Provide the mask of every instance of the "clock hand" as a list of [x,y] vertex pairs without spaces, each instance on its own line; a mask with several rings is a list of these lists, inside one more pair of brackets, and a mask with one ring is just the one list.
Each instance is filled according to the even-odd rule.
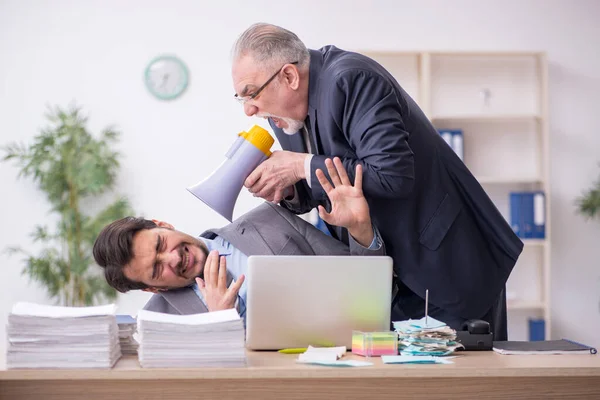
[[169,78],[169,74],[168,73],[163,75],[162,80],[161,87],[164,87],[166,84]]

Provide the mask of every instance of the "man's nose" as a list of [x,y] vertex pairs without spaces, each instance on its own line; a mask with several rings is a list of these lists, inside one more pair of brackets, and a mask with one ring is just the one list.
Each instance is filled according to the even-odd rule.
[[181,262],[181,258],[177,247],[171,251],[162,253],[161,258],[161,262],[167,266],[174,269]]
[[257,113],[258,109],[255,105],[249,104],[248,102],[244,104],[244,111],[246,115],[250,117],[251,116],[255,115]]

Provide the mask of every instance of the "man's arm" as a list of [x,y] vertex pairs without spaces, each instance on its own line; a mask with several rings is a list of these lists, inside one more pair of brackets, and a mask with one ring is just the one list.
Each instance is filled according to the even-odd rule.
[[[411,195],[414,184],[414,162],[413,153],[408,143],[409,136],[403,117],[403,108],[407,106],[394,90],[394,86],[384,77],[373,72],[364,70],[348,69],[330,80],[325,97],[331,106],[332,124],[342,129],[347,140],[354,151],[354,155],[347,155],[341,160],[352,181],[357,162],[362,164],[364,169],[364,192],[367,197],[392,198],[401,198]],[[326,156],[316,155],[311,159],[311,193],[314,200],[323,201],[326,197],[325,192],[316,178],[317,169],[326,170],[325,163]]]

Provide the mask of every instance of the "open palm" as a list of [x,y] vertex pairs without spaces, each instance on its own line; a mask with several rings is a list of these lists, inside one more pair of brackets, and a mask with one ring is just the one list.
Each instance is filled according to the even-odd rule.
[[319,206],[319,215],[326,222],[332,225],[343,227],[350,229],[365,224],[370,225],[369,207],[362,190],[362,166],[357,164],[356,169],[354,186],[351,184],[346,171],[340,159],[336,157],[333,162],[329,159],[325,159],[325,164],[330,177],[331,177],[331,184],[320,169],[316,171],[316,176],[331,202],[331,211],[327,212],[322,206]]

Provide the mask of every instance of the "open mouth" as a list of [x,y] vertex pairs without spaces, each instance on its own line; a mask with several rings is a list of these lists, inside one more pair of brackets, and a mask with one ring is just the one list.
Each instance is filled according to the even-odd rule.
[[190,255],[189,250],[186,246],[182,246],[182,254],[181,265],[179,274],[180,276],[184,276],[188,269],[190,262]]

